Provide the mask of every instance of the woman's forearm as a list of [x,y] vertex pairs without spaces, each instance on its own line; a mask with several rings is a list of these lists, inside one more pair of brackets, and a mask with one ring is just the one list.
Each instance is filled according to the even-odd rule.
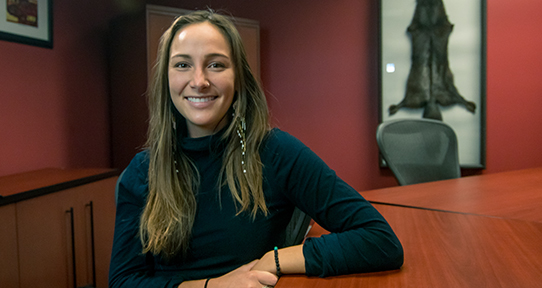
[[[305,274],[305,259],[303,253],[303,247],[304,246],[300,245],[293,246],[284,248],[278,250],[278,260],[280,268],[280,272],[283,274]],[[251,270],[257,270],[266,271],[277,275],[277,270],[275,258],[275,254],[274,250],[273,250],[266,253],[260,260]]]

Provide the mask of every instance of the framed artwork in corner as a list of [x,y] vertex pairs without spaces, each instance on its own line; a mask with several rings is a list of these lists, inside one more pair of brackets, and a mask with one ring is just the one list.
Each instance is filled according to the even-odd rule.
[[53,48],[53,17],[52,13],[53,9],[53,5],[52,0],[0,0],[0,40],[4,40],[42,47],[49,48]]
[[405,118],[428,118],[442,121],[453,127],[458,139],[460,164],[462,168],[485,168],[486,50],[486,0],[379,0],[379,46],[379,107],[380,123],[390,120]]

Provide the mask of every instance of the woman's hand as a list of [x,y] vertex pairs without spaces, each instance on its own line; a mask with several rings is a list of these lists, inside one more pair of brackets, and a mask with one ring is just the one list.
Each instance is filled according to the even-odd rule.
[[251,270],[256,271],[265,271],[274,274],[275,276],[277,272],[276,269],[276,265],[274,257],[274,250],[267,252],[264,256],[256,262],[251,269]]
[[207,288],[261,288],[266,285],[273,286],[277,283],[278,277],[272,273],[264,271],[256,270],[251,270],[260,260],[255,260],[234,270],[220,277],[216,278],[212,278],[209,282]]

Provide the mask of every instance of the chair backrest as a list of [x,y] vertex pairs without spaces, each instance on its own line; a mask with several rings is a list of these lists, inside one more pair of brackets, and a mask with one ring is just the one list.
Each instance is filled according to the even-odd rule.
[[296,207],[294,211],[291,219],[286,229],[286,238],[284,243],[284,247],[294,246],[302,243],[304,239],[311,227],[310,228],[311,217],[310,217],[298,208]]
[[452,128],[444,122],[430,119],[401,119],[383,122],[379,125],[377,131],[377,142],[382,156],[388,166],[394,174],[400,186],[401,185],[406,185],[440,180],[451,179],[460,177],[460,169],[458,151],[458,147],[456,135]]
[[[286,229],[286,237],[284,247],[286,247],[301,244],[303,241],[310,228],[311,218],[298,208],[295,208],[291,219]],[[115,193],[115,200],[117,203],[118,196],[119,184],[123,175],[126,170],[123,170],[118,179],[116,184]]]

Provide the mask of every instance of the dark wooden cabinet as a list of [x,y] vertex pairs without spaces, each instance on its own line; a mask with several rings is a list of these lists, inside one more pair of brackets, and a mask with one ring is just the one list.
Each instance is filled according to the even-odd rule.
[[0,282],[2,287],[18,287],[19,280],[18,257],[17,253],[18,249],[17,238],[16,215],[16,209],[15,204],[9,204],[11,205],[0,206]]
[[[5,202],[25,194],[33,194],[10,204],[0,206],[0,243],[2,251],[0,255],[0,280],[3,288],[50,287],[60,288],[65,287],[108,287],[108,273],[114,228],[115,202],[114,192],[117,176],[109,170],[87,170],[84,177],[50,185],[40,189],[13,194],[0,199]],[[46,173],[39,171],[29,175],[28,179],[50,176],[54,174],[53,178],[74,172],[57,169]],[[106,178],[95,180],[87,178],[90,176],[97,176],[96,172]],[[86,179],[87,183],[79,182]]]
[[[125,168],[136,153],[141,151],[146,139],[148,115],[146,94],[151,71],[156,59],[159,40],[162,34],[170,25],[176,16],[189,13],[189,10],[152,5],[147,5],[145,11],[135,15],[124,15],[112,21],[110,27],[110,54],[111,100],[112,157],[113,167],[121,169]],[[259,22],[236,17],[234,22],[243,40],[247,54],[248,62],[258,79],[260,74],[260,33]]]

